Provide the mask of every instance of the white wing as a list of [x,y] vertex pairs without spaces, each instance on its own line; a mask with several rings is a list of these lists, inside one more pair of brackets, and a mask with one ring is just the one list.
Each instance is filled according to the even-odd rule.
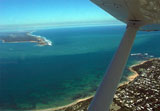
[[[128,23],[128,21],[134,20],[143,21],[144,26],[145,25],[149,25],[150,26],[141,27],[141,30],[151,31],[160,30],[160,4],[160,0],[90,0],[106,11],[119,20],[124,22],[127,23]],[[158,23],[159,25],[157,25]]]

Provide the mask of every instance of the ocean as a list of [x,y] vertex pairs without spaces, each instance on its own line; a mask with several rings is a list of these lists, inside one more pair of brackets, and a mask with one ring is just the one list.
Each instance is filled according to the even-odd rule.
[[[57,107],[66,105],[71,103],[79,99],[84,98],[90,96],[94,94],[99,84],[102,79],[107,67],[111,61],[112,57],[116,50],[125,31],[125,26],[93,26],[91,27],[86,27],[54,28],[37,30],[33,32],[34,35],[41,36],[46,38],[52,42],[53,46],[37,46],[36,43],[0,43],[0,109],[19,110],[44,109]],[[160,57],[160,49],[159,45],[160,39],[160,32],[145,32],[139,31],[138,33],[127,64],[122,78],[121,82],[127,81],[127,77],[132,74],[127,68],[132,65],[150,58],[156,57]]]

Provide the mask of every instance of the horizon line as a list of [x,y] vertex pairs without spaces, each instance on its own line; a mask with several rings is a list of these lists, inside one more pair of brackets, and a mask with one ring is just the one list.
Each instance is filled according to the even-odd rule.
[[72,24],[70,23],[66,24],[68,23],[63,24],[65,23],[59,24],[35,24],[19,25],[14,25],[0,26],[0,32],[7,31],[15,31],[30,30],[35,30],[44,29],[59,28],[67,28],[82,27],[90,27],[94,26],[92,27],[97,26],[114,26],[118,25],[117,26],[121,25],[125,25],[125,24],[121,22],[117,22],[113,23],[114,22],[110,23],[102,22],[100,23],[72,23]]

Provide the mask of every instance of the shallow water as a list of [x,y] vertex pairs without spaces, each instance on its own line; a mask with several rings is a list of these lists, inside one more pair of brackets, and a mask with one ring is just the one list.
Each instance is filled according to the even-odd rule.
[[[120,41],[125,30],[125,26],[114,26],[106,27],[102,26],[100,27],[92,27],[70,28],[49,29],[45,30],[40,30],[33,33],[35,35],[39,35],[43,36],[52,41],[53,46],[49,46],[39,47],[32,43],[21,43],[13,44],[5,43],[7,44],[0,43],[0,98],[0,109],[16,109],[20,110],[29,109],[42,109],[60,106],[68,104],[76,100],[77,99],[86,97],[92,95],[95,91],[102,78],[107,67]],[[158,47],[160,40],[160,32],[139,32],[137,37],[133,48],[131,53],[141,53],[141,55],[130,56],[128,63],[124,72],[124,75],[121,81],[125,81],[127,76],[131,74],[127,67],[139,61],[149,58],[152,54],[155,58],[160,56],[160,47]]]

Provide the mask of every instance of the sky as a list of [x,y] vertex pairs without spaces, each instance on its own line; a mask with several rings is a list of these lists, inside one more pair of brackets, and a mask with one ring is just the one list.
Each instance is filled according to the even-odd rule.
[[0,0],[0,26],[29,25],[51,24],[67,24],[94,23],[110,23],[108,24],[120,23],[120,22],[107,13],[97,6],[90,1],[88,0]]

